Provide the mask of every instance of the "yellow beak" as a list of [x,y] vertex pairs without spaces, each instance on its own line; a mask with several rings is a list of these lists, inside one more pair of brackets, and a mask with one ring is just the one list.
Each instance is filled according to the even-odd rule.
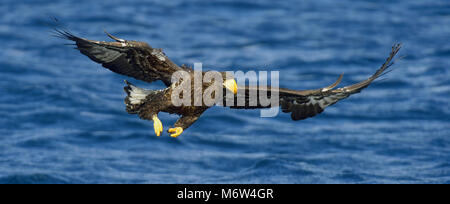
[[237,94],[237,84],[235,80],[233,79],[230,79],[226,80],[223,84],[225,88],[226,88],[235,94]]

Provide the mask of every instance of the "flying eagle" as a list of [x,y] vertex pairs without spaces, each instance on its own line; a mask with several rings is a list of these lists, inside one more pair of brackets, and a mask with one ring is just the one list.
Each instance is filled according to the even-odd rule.
[[[125,101],[127,113],[137,114],[140,118],[153,121],[155,134],[159,137],[163,129],[162,123],[158,118],[158,112],[166,112],[172,114],[177,114],[181,116],[175,123],[173,128],[168,129],[171,137],[177,137],[195,122],[211,106],[203,104],[199,106],[187,105],[175,106],[171,101],[171,96],[177,86],[181,86],[179,81],[172,84],[172,75],[178,71],[186,71],[192,79],[196,71],[184,65],[178,66],[169,59],[161,49],[153,48],[145,42],[131,41],[120,39],[106,32],[107,36],[115,41],[110,42],[90,40],[78,37],[64,29],[55,29],[57,37],[71,40],[80,52],[104,67],[114,72],[147,82],[161,81],[168,87],[161,90],[148,90],[140,88],[126,81],[124,89],[127,94]],[[291,119],[295,121],[312,117],[322,112],[325,108],[366,88],[376,79],[382,75],[393,63],[393,59],[400,49],[402,45],[396,44],[383,65],[371,76],[367,79],[358,83],[340,88],[334,89],[340,82],[342,78],[342,73],[337,81],[331,85],[323,88],[312,90],[295,90],[267,87],[263,88],[255,86],[238,86],[233,78],[228,78],[225,73],[221,72],[224,82],[220,85],[224,92],[231,92],[237,103],[237,97],[245,97],[245,104],[239,106],[235,103],[223,105],[227,107],[239,109],[248,109],[271,108],[271,105],[262,105],[257,96],[256,101],[247,95],[254,90],[258,93],[265,90],[268,95],[275,91],[279,96],[279,105],[282,111],[291,114]],[[191,88],[191,95],[195,95],[195,92],[202,92],[209,87],[218,85],[211,82],[203,82],[201,89]]]

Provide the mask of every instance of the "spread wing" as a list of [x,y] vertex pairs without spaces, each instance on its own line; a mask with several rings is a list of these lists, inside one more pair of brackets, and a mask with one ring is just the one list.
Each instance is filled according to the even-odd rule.
[[[353,94],[358,93],[363,89],[369,86],[372,82],[383,74],[393,64],[392,60],[401,48],[401,44],[397,44],[392,47],[390,55],[382,66],[369,78],[356,84],[336,89],[334,89],[340,82],[343,75],[341,75],[337,81],[328,87],[314,90],[299,90],[301,91],[278,88],[279,100],[279,104],[283,112],[287,113],[291,113],[291,118],[294,120],[300,120],[312,117],[322,112],[327,107],[334,104],[339,101],[348,97]],[[234,99],[234,104],[229,105],[224,101],[225,104],[231,108],[242,109],[246,109],[269,108],[270,106],[261,105],[259,99],[259,95],[264,90],[267,94],[267,98],[270,98],[272,87],[264,88],[252,87],[246,86],[248,87],[238,88],[238,93]],[[245,98],[245,105],[241,106],[238,106],[238,100],[239,96]],[[252,91],[257,94],[258,97],[248,97]],[[239,89],[244,89],[244,91],[239,91]],[[275,88],[273,91],[277,91]]]
[[82,38],[76,36],[66,30],[55,29],[57,37],[73,41],[80,52],[96,62],[102,64],[102,66],[116,73],[124,75],[148,82],[152,82],[158,80],[162,80],[166,86],[170,86],[171,82],[171,77],[174,72],[181,70],[190,71],[190,69],[184,66],[180,67],[174,63],[163,53],[161,49],[153,48],[145,42],[131,41],[124,40],[113,36],[105,31],[106,34],[116,42],[95,41]]

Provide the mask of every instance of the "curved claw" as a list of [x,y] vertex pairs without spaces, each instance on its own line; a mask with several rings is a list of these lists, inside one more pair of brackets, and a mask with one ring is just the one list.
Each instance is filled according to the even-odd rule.
[[156,135],[159,136],[160,136],[161,132],[163,131],[163,127],[162,123],[157,116],[158,115],[154,115],[152,119],[154,122],[154,130]]
[[169,136],[173,137],[177,137],[183,132],[183,128],[179,127],[174,127],[176,128],[171,128],[167,131],[170,133],[174,133]]

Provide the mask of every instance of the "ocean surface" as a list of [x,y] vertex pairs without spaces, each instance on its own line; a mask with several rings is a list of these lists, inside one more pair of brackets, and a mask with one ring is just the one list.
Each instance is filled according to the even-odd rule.
[[[99,1],[1,0],[0,5],[0,183],[450,183],[450,0],[408,0],[356,1],[352,0],[276,1],[243,1],[239,0],[197,1],[162,0],[154,1]],[[280,86],[293,89],[307,89],[320,88],[332,83],[341,73],[345,73],[342,85],[352,84],[368,77],[384,62],[394,43],[401,42],[403,47],[392,71],[372,86],[328,108],[317,117],[295,122],[286,113],[274,118],[260,118],[259,111],[231,110],[221,107],[212,108],[178,138],[171,138],[166,132],[160,137],[155,136],[152,123],[125,112],[123,81],[128,80],[148,89],[159,89],[164,87],[161,82],[149,84],[110,72],[65,44],[66,41],[51,36],[52,16],[75,34],[94,40],[107,40],[104,29],[121,38],[144,41],[155,47],[160,47],[177,64],[203,63],[203,68],[222,71],[231,70],[280,71]],[[163,113],[160,117],[166,129],[176,121],[177,116]]]

